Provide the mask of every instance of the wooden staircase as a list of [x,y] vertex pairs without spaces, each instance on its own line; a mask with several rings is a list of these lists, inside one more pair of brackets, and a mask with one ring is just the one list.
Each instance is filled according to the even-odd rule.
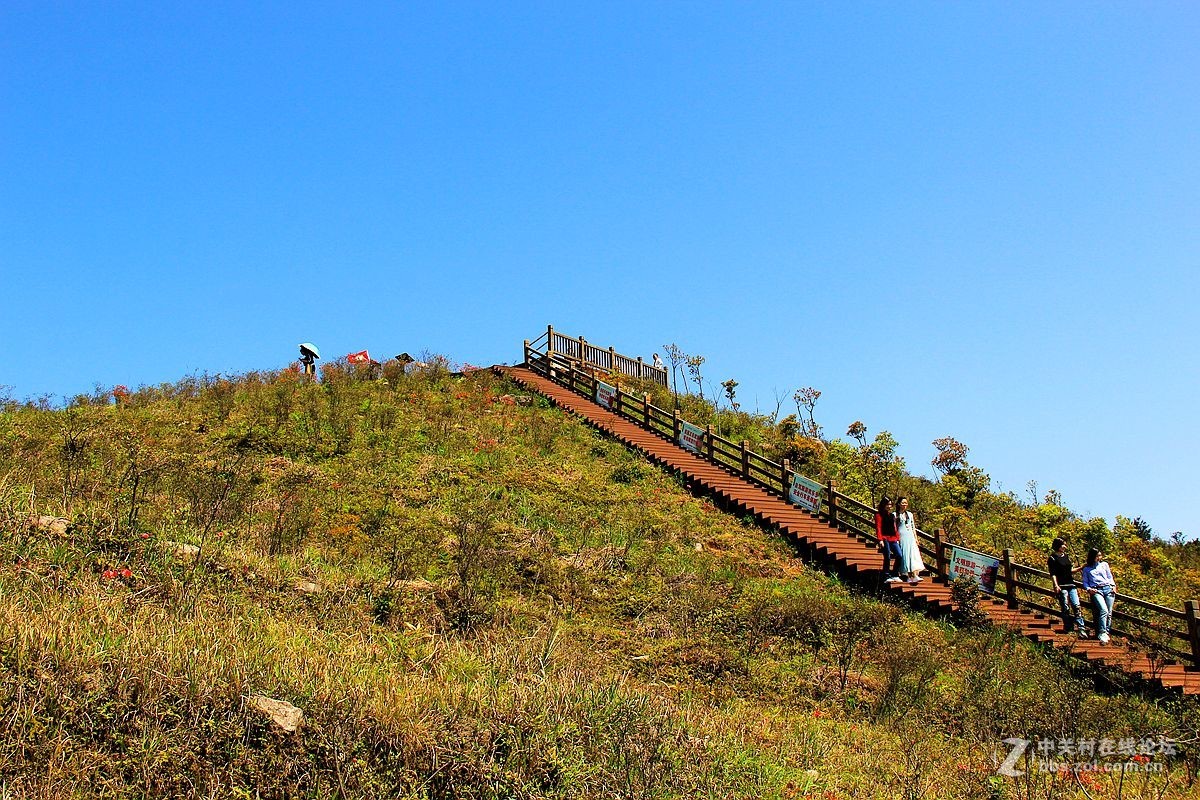
[[[493,367],[497,372],[542,395],[562,409],[577,416],[715,496],[739,514],[752,514],[759,522],[777,528],[792,539],[804,557],[831,567],[850,580],[867,585],[882,585],[884,592],[938,617],[954,610],[950,587],[940,578],[927,578],[916,584],[882,584],[882,557],[877,549],[852,533],[845,532],[726,469],[700,457],[669,440],[605,408],[525,366]],[[1107,646],[1093,639],[1080,640],[1073,634],[1061,633],[1061,619],[1037,612],[1009,608],[1004,599],[986,598],[980,606],[993,625],[1015,631],[1033,641],[1068,652],[1076,658],[1135,676],[1163,689],[1191,695],[1200,694],[1200,669],[1169,660],[1155,660],[1115,638]]]

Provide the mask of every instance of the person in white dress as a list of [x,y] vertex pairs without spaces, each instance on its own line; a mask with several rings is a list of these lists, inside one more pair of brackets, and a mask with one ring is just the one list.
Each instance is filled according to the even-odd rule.
[[909,508],[909,499],[901,497],[897,505],[896,520],[904,566],[904,578],[911,584],[918,584],[921,580],[920,574],[925,568],[917,542],[915,518]]

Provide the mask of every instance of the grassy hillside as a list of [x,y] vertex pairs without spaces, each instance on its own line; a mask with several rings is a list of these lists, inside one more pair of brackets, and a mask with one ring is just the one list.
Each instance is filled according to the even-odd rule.
[[[1111,686],[1001,634],[933,622],[849,590],[796,560],[785,542],[688,494],[674,478],[485,371],[458,378],[439,368],[410,376],[389,368],[378,381],[334,365],[319,385],[288,372],[194,381],[138,391],[117,407],[100,395],[59,410],[10,404],[0,416],[0,783],[15,797],[564,797],[1013,798],[1190,796],[1200,762],[1186,746],[1162,774],[1031,774],[1019,779],[997,777],[993,760],[1006,736],[1195,740],[1200,712],[1193,703],[1140,696],[1133,687]],[[303,725],[289,733],[257,707],[261,695],[302,709]]]

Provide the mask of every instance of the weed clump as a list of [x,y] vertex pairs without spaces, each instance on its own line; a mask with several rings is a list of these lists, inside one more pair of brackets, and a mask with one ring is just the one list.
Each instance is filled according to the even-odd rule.
[[988,618],[981,606],[984,596],[979,587],[978,582],[969,577],[964,576],[955,579],[951,584],[951,598],[954,604],[953,618],[962,627],[976,629],[984,627],[988,622]]

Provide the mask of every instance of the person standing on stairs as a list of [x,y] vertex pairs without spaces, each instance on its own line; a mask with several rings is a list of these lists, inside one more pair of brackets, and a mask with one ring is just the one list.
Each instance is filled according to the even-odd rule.
[[1052,541],[1052,550],[1047,562],[1047,569],[1052,579],[1053,587],[1059,602],[1064,624],[1064,632],[1069,632],[1073,623],[1079,638],[1087,638],[1086,626],[1083,617],[1077,588],[1074,581],[1074,573],[1082,571],[1083,567],[1073,567],[1072,561],[1067,552],[1065,539],[1058,537]]
[[899,573],[903,565],[903,557],[900,547],[900,539],[896,526],[896,521],[891,502],[888,498],[884,496],[879,503],[875,517],[876,530],[880,546],[883,551],[883,566],[884,582],[889,584],[902,582]]
[[901,497],[897,502],[897,510],[895,516],[896,524],[903,561],[902,576],[910,584],[918,584],[921,580],[920,574],[925,568],[917,542],[915,519],[909,508],[909,502],[907,498]]
[[1108,644],[1113,608],[1116,598],[1116,585],[1109,565],[1103,558],[1102,552],[1097,548],[1091,548],[1088,552],[1087,562],[1082,571],[1082,585],[1091,597],[1094,606],[1098,638],[1101,643]]

